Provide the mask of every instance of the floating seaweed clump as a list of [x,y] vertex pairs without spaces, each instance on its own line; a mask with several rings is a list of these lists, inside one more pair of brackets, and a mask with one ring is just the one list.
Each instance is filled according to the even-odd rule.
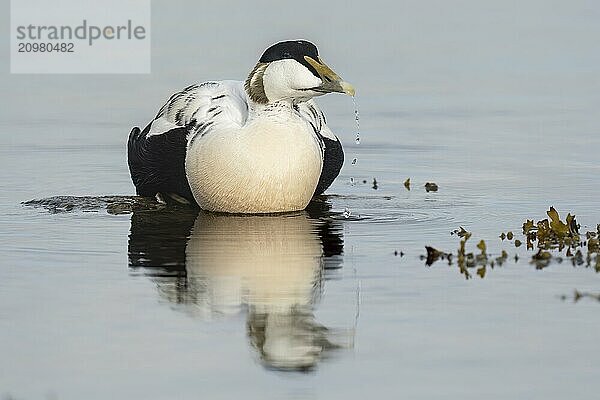
[[579,232],[580,225],[577,223],[574,215],[568,214],[566,218],[566,222],[561,221],[559,214],[552,206],[547,212],[548,218],[541,220],[534,224],[534,220],[526,220],[523,224],[523,234],[527,236],[527,249],[533,249],[535,241],[538,248],[547,250],[554,249],[561,251],[566,247],[576,247],[581,243]]
[[472,233],[467,231],[462,227],[450,233],[461,238],[456,254],[443,252],[430,246],[426,246],[427,255],[421,255],[421,259],[425,259],[427,267],[439,260],[447,260],[449,265],[453,265],[455,259],[460,273],[467,279],[472,278],[471,270],[476,268],[476,273],[480,278],[484,278],[488,267],[492,269],[496,266],[500,266],[504,264],[508,258],[508,253],[502,249],[501,255],[497,257],[493,257],[487,253],[487,247],[484,240],[480,240],[476,246],[479,252],[467,252],[466,247],[467,241],[471,238]]
[[[554,262],[562,263],[565,257],[575,266],[593,267],[596,272],[600,272],[600,224],[596,227],[596,231],[589,231],[584,234],[580,234],[580,226],[577,222],[574,215],[568,214],[565,221],[561,220],[557,211],[552,206],[547,212],[548,218],[539,221],[527,220],[523,224],[523,231],[527,245],[527,250],[538,250],[531,256],[530,263],[538,269],[542,269]],[[468,252],[466,248],[467,242],[473,234],[461,226],[450,233],[460,238],[459,247],[455,254],[442,251],[426,245],[427,254],[420,257],[426,261],[426,265],[430,266],[438,260],[447,260],[449,265],[457,264],[460,272],[467,279],[472,277],[471,270],[476,268],[476,273],[482,278],[486,275],[487,269],[502,265],[508,258],[508,253],[503,249],[501,255],[494,258],[487,253],[487,247],[484,240],[480,240],[476,246],[479,252]],[[511,230],[506,233],[502,232],[499,236],[501,240],[513,241],[514,247],[520,247],[522,243]],[[518,261],[519,257],[515,255],[513,260]]]
[[580,227],[576,220],[575,215],[568,214],[564,222],[560,218],[559,213],[551,206],[547,212],[548,218],[539,221],[527,220],[523,223],[523,233],[526,237],[528,250],[533,250],[535,246],[538,250],[532,257],[531,262],[539,269],[546,267],[553,261],[562,262],[562,256],[554,256],[550,251],[557,251],[561,253],[566,249],[565,255],[574,266],[586,265],[588,267],[593,266],[596,272],[600,272],[600,246],[599,242],[600,232],[600,224],[596,227],[596,231],[588,231],[584,235],[579,233]]

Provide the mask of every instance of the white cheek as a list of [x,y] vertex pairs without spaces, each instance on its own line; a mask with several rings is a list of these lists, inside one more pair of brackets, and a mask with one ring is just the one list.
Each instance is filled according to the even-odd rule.
[[287,59],[271,62],[265,70],[263,77],[263,84],[266,96],[271,101],[275,101],[287,98],[292,98],[304,95],[300,90],[312,88],[318,86],[322,83],[321,79],[314,76],[306,67],[294,60]]

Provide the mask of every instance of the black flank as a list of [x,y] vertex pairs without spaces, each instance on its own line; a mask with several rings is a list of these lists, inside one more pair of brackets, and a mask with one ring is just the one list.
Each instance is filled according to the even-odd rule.
[[323,169],[318,183],[314,195],[322,194],[333,182],[338,175],[343,165],[344,159],[344,154],[342,146],[338,140],[333,140],[320,135],[320,138],[323,143],[325,148],[324,152]]
[[176,128],[162,134],[148,136],[151,123],[142,131],[136,127],[130,133],[128,143],[128,162],[131,176],[136,189],[136,193],[141,196],[154,197],[158,192],[169,193],[175,193],[185,198],[193,204],[196,204],[185,174],[185,158],[186,154],[188,129],[184,127]]

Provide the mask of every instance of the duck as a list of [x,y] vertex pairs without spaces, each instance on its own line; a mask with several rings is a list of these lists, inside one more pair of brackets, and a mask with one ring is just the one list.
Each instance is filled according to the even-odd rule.
[[174,201],[198,206],[202,210],[224,213],[254,214],[290,212],[304,210],[313,197],[322,194],[333,182],[339,174],[344,162],[344,154],[341,142],[327,125],[324,114],[315,101],[316,97],[330,93],[338,93],[355,96],[355,89],[331,69],[320,57],[316,45],[306,40],[289,40],[273,44],[265,50],[245,81],[222,80],[193,84],[172,95],[144,130],[134,126],[129,135],[127,149],[129,171],[138,196],[154,197],[161,202]]

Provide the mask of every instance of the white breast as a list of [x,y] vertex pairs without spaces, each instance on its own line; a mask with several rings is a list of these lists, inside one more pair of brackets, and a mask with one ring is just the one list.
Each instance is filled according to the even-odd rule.
[[290,108],[285,109],[266,112],[249,119],[247,123],[240,128],[233,126],[214,126],[202,136],[191,141],[186,155],[186,173],[193,194],[200,207],[206,210],[236,213],[261,213],[303,210],[311,199],[318,182],[322,168],[322,156],[320,147],[312,128],[306,120],[302,118]]

